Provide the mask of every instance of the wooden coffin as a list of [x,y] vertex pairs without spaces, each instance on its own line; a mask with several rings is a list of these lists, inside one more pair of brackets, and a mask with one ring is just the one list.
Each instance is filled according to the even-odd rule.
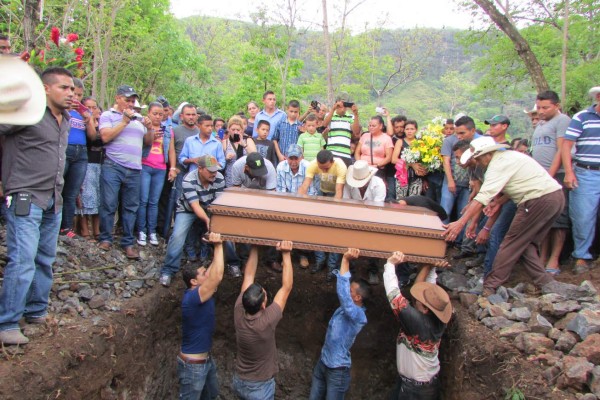
[[435,213],[425,208],[406,206],[396,204],[366,203],[353,200],[339,200],[327,197],[307,196],[269,191],[235,188],[227,188],[209,207],[211,215],[211,231],[221,234],[225,240],[247,244],[274,246],[281,240],[290,240],[294,242],[294,248],[307,250],[344,253],[348,247],[359,248],[362,256],[388,258],[393,251],[401,251],[407,255],[407,261],[423,263],[433,263],[443,258],[446,251],[446,244],[442,236],[442,222]]

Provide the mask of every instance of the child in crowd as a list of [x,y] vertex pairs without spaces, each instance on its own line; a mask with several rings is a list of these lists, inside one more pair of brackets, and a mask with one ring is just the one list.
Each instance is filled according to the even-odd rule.
[[325,140],[321,134],[317,132],[318,117],[314,114],[309,114],[306,118],[304,124],[305,133],[301,134],[298,139],[297,144],[303,149],[304,159],[310,162],[314,160],[318,152],[324,148],[326,144]]
[[[422,175],[417,174],[417,173],[411,164],[406,166],[408,173],[408,185],[397,185],[396,190],[396,199],[414,195],[421,195],[422,191],[423,183]],[[405,124],[405,129],[404,131],[405,135],[404,139],[397,141],[394,150],[392,157],[392,163],[397,164],[402,157],[402,152],[405,148],[409,148],[412,141],[416,138],[416,134],[418,130],[418,123],[414,120],[407,120]]]
[[287,113],[287,119],[282,119],[277,126],[274,134],[272,138],[274,144],[274,148],[279,162],[284,161],[287,156],[287,151],[290,145],[298,142],[300,122],[298,118],[300,110],[300,103],[296,100],[291,100],[288,104]]
[[275,150],[274,144],[271,140],[267,139],[270,131],[270,125],[269,121],[263,120],[259,120],[257,127],[257,136],[255,140],[256,150],[262,155],[264,159],[270,160],[274,167],[276,167],[279,161],[277,154]]

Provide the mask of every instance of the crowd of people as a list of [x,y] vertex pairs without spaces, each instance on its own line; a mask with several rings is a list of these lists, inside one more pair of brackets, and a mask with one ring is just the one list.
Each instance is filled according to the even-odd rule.
[[[453,259],[468,259],[467,266],[482,266],[484,273],[478,294],[488,296],[509,279],[511,270],[520,259],[536,286],[553,291],[562,284],[553,278],[561,272],[560,256],[566,236],[572,231],[576,269],[590,268],[600,195],[600,86],[590,89],[595,104],[570,118],[562,112],[558,95],[550,90],[537,94],[535,110],[529,110],[534,130],[531,141],[508,139],[509,117],[499,114],[485,120],[486,132],[479,131],[469,115],[445,120],[442,149],[443,167],[431,173],[421,162],[406,163],[402,153],[418,135],[418,122],[403,116],[392,117],[386,108],[378,109],[376,115],[361,120],[358,106],[342,93],[330,107],[313,100],[303,113],[299,101],[292,100],[281,110],[272,91],[264,92],[262,109],[252,100],[245,110],[226,119],[213,116],[186,101],[174,108],[163,95],[145,106],[133,86],[119,85],[112,106],[104,111],[93,97],[86,97],[85,84],[63,68],[47,68],[39,78],[17,58],[0,55],[1,74],[17,78],[0,82],[0,133],[2,140],[2,180],[8,261],[0,296],[0,341],[5,344],[27,344],[18,321],[42,325],[46,320],[58,234],[73,240],[88,240],[105,252],[111,249],[117,232],[126,258],[139,259],[138,247],[168,242],[159,280],[167,288],[180,270],[187,288],[182,301],[183,339],[178,361],[181,398],[215,398],[218,392],[215,366],[210,354],[216,314],[213,295],[226,272],[233,278],[243,277],[240,294],[235,306],[237,354],[233,387],[240,399],[273,398],[277,371],[275,332],[293,285],[292,243],[284,241],[262,250],[263,264],[282,276],[282,286],[269,306],[264,288],[254,281],[259,258],[257,247],[227,242],[211,231],[209,206],[227,186],[373,202],[393,202],[430,208],[439,215],[445,226],[444,238],[459,249]],[[388,300],[402,327],[397,342],[398,377],[395,398],[437,398],[439,362],[437,355],[441,337],[452,311],[447,293],[435,284],[435,266],[415,266],[405,262],[403,253],[391,254],[381,275],[377,260],[368,260],[368,280],[351,279],[350,262],[358,258],[361,250],[350,249],[344,254],[298,252],[299,266],[315,274],[326,269],[324,280],[336,282],[340,308],[333,314],[319,361],[314,369],[310,399],[343,398],[350,381],[350,348],[366,321],[364,302],[382,275]],[[411,290],[412,305],[401,291],[415,267],[419,268]]]

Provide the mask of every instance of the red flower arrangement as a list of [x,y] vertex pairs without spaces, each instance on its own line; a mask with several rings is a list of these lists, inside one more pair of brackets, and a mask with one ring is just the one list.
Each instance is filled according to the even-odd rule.
[[60,30],[56,27],[51,27],[50,37],[51,43],[47,43],[44,49],[40,49],[36,55],[36,50],[32,50],[31,54],[23,55],[22,58],[29,58],[29,63],[37,67],[42,70],[52,66],[59,66],[70,70],[78,77],[84,76],[84,63],[83,59],[85,52],[81,47],[74,47],[74,43],[79,40],[79,36],[75,33],[71,33],[67,34],[66,38],[60,36]]

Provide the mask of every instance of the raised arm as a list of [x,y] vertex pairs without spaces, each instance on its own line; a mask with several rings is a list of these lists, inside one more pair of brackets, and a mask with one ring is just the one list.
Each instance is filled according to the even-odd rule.
[[396,265],[402,263],[405,258],[404,254],[401,252],[394,252],[390,258],[389,257],[384,267],[384,272],[383,276],[386,295],[394,314],[398,315],[398,313],[409,305],[407,299],[402,294],[399,287],[398,280],[395,269]]
[[361,250],[349,248],[342,258],[339,274],[336,285],[338,298],[343,311],[347,316],[353,320],[366,322],[364,315],[364,312],[361,311],[361,307],[354,303],[350,289],[351,284],[350,279],[349,267],[350,261],[358,258]]
[[246,289],[254,283],[257,268],[258,260],[258,246],[252,246],[250,250],[249,256],[245,267],[244,274],[244,278],[241,289],[241,293],[245,292]]
[[214,253],[212,262],[208,270],[208,278],[198,288],[201,301],[205,302],[210,299],[215,292],[223,277],[224,271],[224,263],[223,246],[220,234],[211,232],[209,235],[209,242],[213,244],[214,248]]
[[293,245],[291,241],[282,241],[277,244],[277,250],[282,252],[283,261],[282,282],[282,286],[277,293],[273,301],[278,304],[283,312],[293,285],[293,270],[291,258],[291,252]]

